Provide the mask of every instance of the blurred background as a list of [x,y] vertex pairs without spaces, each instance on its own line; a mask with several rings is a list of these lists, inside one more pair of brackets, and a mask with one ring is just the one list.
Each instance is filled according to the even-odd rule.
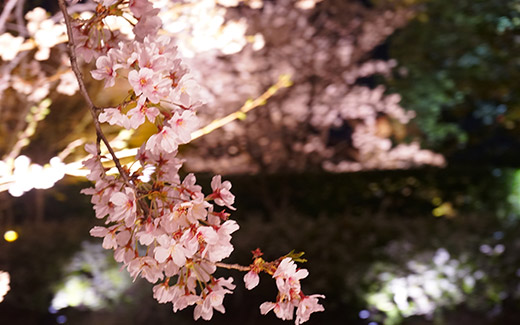
[[[292,251],[304,251],[310,276],[302,282],[304,293],[323,293],[325,312],[313,314],[308,324],[520,324],[520,209],[520,103],[518,79],[520,72],[520,1],[516,0],[246,0],[155,0],[167,33],[176,38],[178,49],[198,86],[196,93],[206,104],[198,110],[203,126],[232,114],[236,119],[180,148],[180,156],[186,160],[182,173],[194,172],[205,189],[216,172],[232,182],[237,209],[231,216],[242,227],[233,235],[234,252],[227,262],[249,265],[252,251],[259,246],[270,260]],[[59,26],[49,40],[35,31],[52,30],[59,20],[57,2],[48,0],[5,1],[1,7],[0,36],[10,34],[34,45],[9,57],[8,46],[0,50],[0,234],[0,270],[10,273],[9,290],[0,304],[0,324],[194,324],[192,308],[173,314],[171,306],[158,304],[152,297],[151,284],[141,279],[134,282],[96,238],[89,237],[89,229],[102,223],[95,217],[88,197],[78,193],[89,185],[77,163],[84,157],[83,144],[96,139],[89,113],[62,63],[67,60]],[[283,324],[273,315],[261,316],[258,306],[276,295],[275,283],[265,275],[256,290],[245,292],[240,272],[219,271],[222,276],[234,276],[237,289],[225,299],[226,315],[215,315],[212,324]],[[107,90],[89,75],[94,62],[84,65],[86,82],[92,97],[101,106],[117,105],[127,94],[124,83]],[[147,123],[133,133],[108,126],[104,128],[118,151],[138,147],[155,129]],[[81,1],[70,11],[84,12],[95,9],[93,2]],[[43,18],[34,18],[37,6],[47,11]],[[0,276],[0,289],[7,288]]]

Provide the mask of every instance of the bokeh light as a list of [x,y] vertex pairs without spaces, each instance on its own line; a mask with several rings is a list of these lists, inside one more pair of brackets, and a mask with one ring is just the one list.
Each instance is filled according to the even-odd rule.
[[17,240],[19,236],[17,232],[13,230],[9,230],[4,233],[4,239],[8,242],[13,242]]

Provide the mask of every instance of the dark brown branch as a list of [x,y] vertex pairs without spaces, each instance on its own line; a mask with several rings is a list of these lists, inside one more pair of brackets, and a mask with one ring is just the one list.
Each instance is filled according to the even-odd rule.
[[71,18],[68,14],[65,0],[58,0],[60,8],[63,14],[67,30],[69,40],[67,45],[68,45],[71,67],[77,79],[80,91],[87,103],[94,122],[97,135],[103,142],[107,148],[119,172],[127,184],[131,185],[127,174],[122,167],[119,160],[115,154],[107,139],[102,131],[97,115],[97,113],[100,109],[93,102],[89,95],[84,82],[82,73],[77,62],[77,58],[75,49],[75,45],[73,35]]
[[[80,92],[86,101],[93,119],[98,139],[101,139],[107,148],[121,176],[126,184],[132,188],[133,188],[136,193],[138,192],[134,184],[131,182],[127,173],[123,168],[108,140],[102,131],[100,123],[98,119],[98,111],[102,110],[95,105],[89,95],[84,82],[82,73],[78,65],[72,28],[72,22],[67,10],[67,7],[64,0],[58,0],[60,9],[63,14],[67,31],[68,39],[69,39],[67,44],[69,51],[71,66],[78,82]],[[144,202],[138,201],[139,205],[145,214],[148,214],[149,210]]]

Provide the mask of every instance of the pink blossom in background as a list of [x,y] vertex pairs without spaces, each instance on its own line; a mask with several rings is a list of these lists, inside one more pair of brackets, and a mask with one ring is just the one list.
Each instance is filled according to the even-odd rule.
[[0,271],[0,301],[1,303],[4,299],[5,295],[9,292],[10,288],[10,277],[9,273],[4,271]]

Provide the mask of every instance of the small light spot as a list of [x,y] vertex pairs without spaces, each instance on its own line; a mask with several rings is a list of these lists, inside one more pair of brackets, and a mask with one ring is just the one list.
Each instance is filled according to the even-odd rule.
[[235,146],[230,146],[228,149],[228,153],[231,155],[236,155],[238,153],[239,149]]
[[370,317],[370,312],[367,310],[361,310],[359,313],[359,318],[364,319],[366,319]]
[[481,252],[487,255],[491,254],[493,250],[494,249],[490,248],[492,247],[486,244],[484,244],[480,246],[480,252]]
[[402,189],[401,192],[403,196],[409,196],[412,192],[410,188],[408,187],[406,187]]
[[4,239],[9,242],[13,242],[17,240],[18,238],[18,233],[16,231],[12,230],[9,230],[4,233]]
[[64,315],[59,315],[56,320],[58,324],[63,324],[67,321],[67,317]]
[[496,240],[500,240],[504,238],[504,233],[501,231],[497,231],[493,234],[493,238]]
[[483,271],[479,270],[478,270],[476,271],[475,271],[473,275],[476,280],[479,280],[483,278],[485,274]]
[[494,253],[499,255],[503,253],[505,250],[505,246],[501,244],[499,244],[494,247]]
[[439,206],[442,202],[442,199],[439,197],[434,197],[432,200],[432,204],[437,205],[435,206]]

